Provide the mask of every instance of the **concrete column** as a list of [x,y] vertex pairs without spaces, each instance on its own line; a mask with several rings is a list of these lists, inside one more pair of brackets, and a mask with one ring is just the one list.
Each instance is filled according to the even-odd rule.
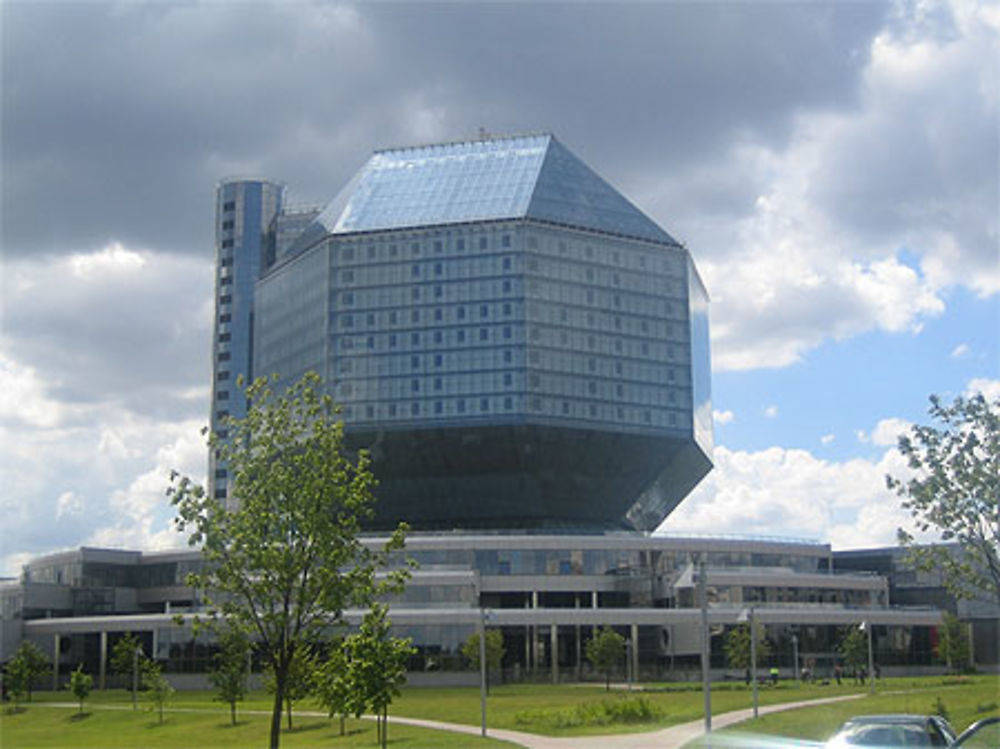
[[98,688],[102,690],[106,689],[106,672],[107,654],[108,634],[106,630],[100,631],[100,656],[99,669]]
[[[525,625],[524,631],[525,635],[525,649],[524,653],[525,671],[526,673],[530,673],[532,668],[532,658],[531,660],[532,650],[531,642],[532,636],[532,627],[529,625]],[[531,602],[529,594],[526,593],[524,603],[526,608],[530,608]]]
[[[533,625],[530,631],[531,659],[531,668],[533,672],[538,668],[540,657],[540,652],[538,639],[539,635],[537,627]],[[538,591],[531,591],[531,609],[538,609]]]
[[[591,608],[597,609],[598,607],[599,598],[598,593],[595,589],[595,591],[591,591]],[[597,625],[593,625],[591,629],[592,629],[592,636],[596,636],[598,629]]]
[[557,685],[559,681],[558,650],[558,627],[555,623],[550,626],[550,655],[552,683]]
[[52,687],[54,691],[58,691],[60,686],[59,683],[59,674],[60,644],[60,636],[58,633],[53,635],[53,656],[52,660],[53,668],[53,672]]
[[[575,628],[575,677],[576,681],[580,681],[582,676],[582,657],[581,634],[581,627],[578,623]],[[575,608],[580,609],[580,598],[578,593],[574,597]]]
[[639,652],[638,631],[638,624],[631,624],[630,636],[632,643],[631,655],[632,659],[632,669],[633,681],[637,683],[638,679]]

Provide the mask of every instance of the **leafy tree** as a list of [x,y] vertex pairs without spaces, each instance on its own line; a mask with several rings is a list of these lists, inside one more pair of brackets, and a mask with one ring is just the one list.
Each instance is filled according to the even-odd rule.
[[31,702],[33,684],[50,670],[51,666],[49,660],[45,654],[37,645],[29,641],[22,641],[15,654],[14,659],[20,662],[24,677],[24,685],[28,701]]
[[943,404],[937,396],[931,396],[929,415],[942,426],[913,426],[908,435],[900,436],[898,446],[914,475],[909,480],[887,476],[887,486],[903,498],[902,506],[910,512],[919,531],[938,530],[943,541],[959,543],[961,554],[954,554],[945,546],[916,546],[912,535],[902,529],[897,531],[900,542],[910,548],[910,560],[921,570],[937,569],[943,572],[946,587],[957,597],[974,598],[985,594],[1000,604],[1000,399],[989,402],[981,393],[967,399],[958,396],[951,405]]
[[846,666],[857,674],[866,669],[867,665],[867,654],[868,650],[867,633],[856,626],[851,625],[841,629],[841,635],[836,649],[841,655]]
[[[740,669],[749,669],[751,665],[751,636],[749,624],[741,624],[727,631],[724,642],[724,648],[727,662],[731,668]],[[756,664],[758,668],[764,664],[770,656],[771,650],[762,627],[757,625]]]
[[83,671],[83,667],[81,663],[70,675],[70,680],[67,686],[79,703],[79,713],[83,713],[83,707],[85,699],[90,695],[93,685],[93,677]]
[[177,527],[190,532],[189,544],[202,546],[205,562],[201,572],[189,576],[188,583],[198,588],[215,614],[201,623],[213,629],[223,625],[251,634],[274,673],[275,685],[270,731],[270,747],[277,749],[286,687],[297,650],[312,642],[321,642],[331,626],[340,623],[347,607],[368,607],[379,593],[400,589],[407,571],[395,570],[377,583],[376,572],[386,565],[388,552],[404,547],[405,525],[401,524],[381,550],[366,548],[358,539],[362,522],[372,516],[374,479],[368,454],[362,451],[353,463],[344,453],[342,426],[331,398],[319,393],[319,375],[310,373],[278,395],[266,379],[258,379],[245,390],[249,408],[245,418],[223,420],[228,439],[211,433],[208,444],[230,472],[232,493],[238,507],[228,512],[224,500],[212,496],[190,479],[174,474],[167,492],[178,511]]
[[944,660],[953,671],[958,672],[968,671],[971,652],[971,648],[967,630],[963,623],[953,614],[946,612],[943,615],[943,624],[939,632],[939,640],[937,646],[938,656]]
[[328,710],[329,718],[339,714],[340,722],[340,735],[345,735],[345,720],[347,715],[353,715],[357,718],[363,713],[366,706],[362,695],[354,683],[345,641],[339,640],[332,643],[325,659],[316,670],[314,686],[314,693],[320,704]]
[[[112,647],[110,661],[111,670],[114,674],[125,677],[130,676],[128,689],[132,692],[133,709],[136,709],[137,701],[136,691],[138,678],[142,671],[146,658],[139,640],[133,633],[128,633],[117,641]],[[139,673],[133,673],[137,667]]]
[[[294,651],[293,656],[288,666],[283,692],[284,703],[287,719],[287,729],[292,731],[292,711],[294,703],[306,698],[312,693],[317,665],[316,660],[309,646],[303,643]],[[277,688],[277,678],[272,664],[268,668],[265,674],[265,685],[268,692],[274,694]]]
[[352,682],[363,698],[365,704],[371,707],[377,718],[377,733],[383,749],[387,746],[387,711],[392,699],[400,694],[400,687],[404,684],[407,659],[416,651],[411,647],[410,640],[390,636],[390,623],[387,617],[388,607],[382,604],[375,604],[365,616],[358,632],[349,636],[347,642]]
[[[487,629],[485,636],[485,652],[487,671],[500,669],[505,652],[504,642],[502,632],[496,629]],[[460,647],[461,654],[473,665],[478,668],[480,659],[479,633],[475,632]]]
[[28,693],[30,681],[28,669],[27,665],[24,660],[15,655],[7,664],[4,679],[8,693],[13,701],[15,709],[18,708],[20,702]]
[[159,722],[162,725],[164,707],[175,690],[163,674],[161,665],[152,659],[147,659],[143,662],[142,683],[146,690],[147,696],[154,708],[158,710]]
[[236,725],[236,703],[243,700],[246,694],[249,673],[247,661],[251,651],[251,644],[242,632],[227,628],[219,633],[218,650],[214,658],[215,664],[208,674],[209,679],[216,691],[215,699],[227,703],[230,707],[232,725]]
[[605,673],[606,679],[606,691],[610,690],[611,673],[615,665],[619,663],[625,654],[625,638],[607,627],[600,629],[587,643],[585,653],[588,660],[594,668]]

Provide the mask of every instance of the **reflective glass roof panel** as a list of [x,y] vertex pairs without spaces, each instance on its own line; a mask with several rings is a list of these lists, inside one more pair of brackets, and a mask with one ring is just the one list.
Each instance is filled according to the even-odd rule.
[[292,255],[331,234],[389,230],[431,225],[529,217],[570,226],[674,244],[673,238],[549,134],[500,138],[379,151],[375,153],[288,251]]
[[579,159],[557,141],[553,139],[547,152],[527,215],[532,218],[622,235],[675,244],[675,240]]
[[455,143],[377,152],[362,170],[346,202],[335,200],[320,218],[332,234],[525,216],[550,138],[544,135],[525,137]]

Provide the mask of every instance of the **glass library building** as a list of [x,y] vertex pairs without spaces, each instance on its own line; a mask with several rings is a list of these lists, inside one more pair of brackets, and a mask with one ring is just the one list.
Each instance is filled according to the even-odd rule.
[[[462,682],[477,678],[458,649],[483,621],[504,634],[506,678],[558,680],[588,677],[583,648],[597,627],[612,626],[629,639],[630,672],[644,678],[695,678],[703,635],[696,587],[706,585],[712,668],[724,675],[723,635],[752,609],[772,642],[773,663],[790,676],[804,666],[832,670],[840,627],[870,623],[881,667],[932,668],[941,606],[894,606],[891,574],[853,562],[844,567],[828,544],[780,539],[665,536],[653,532],[712,468],[708,297],[689,251],[549,134],[493,138],[377,151],[325,208],[287,207],[284,186],[264,180],[226,180],[217,187],[215,314],[211,425],[224,438],[223,418],[246,413],[237,379],[276,374],[286,384],[314,370],[342,409],[348,447],[370,451],[378,480],[376,513],[367,530],[370,544],[402,520],[412,527],[405,554],[420,564],[405,592],[390,602],[394,630],[414,640],[410,682]],[[202,563],[198,551],[146,552],[82,548],[31,561],[20,579],[0,583],[0,645],[4,659],[23,637],[40,643],[64,672],[82,662],[104,682],[107,654],[118,637],[136,632],[167,671],[198,684],[215,646],[189,626],[201,603],[184,576]],[[209,456],[209,491],[235,508],[227,467]],[[986,637],[976,656],[997,662]]]

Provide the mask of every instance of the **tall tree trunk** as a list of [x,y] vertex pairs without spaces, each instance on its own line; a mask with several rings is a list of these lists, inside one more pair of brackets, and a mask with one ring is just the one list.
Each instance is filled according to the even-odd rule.
[[293,726],[292,725],[292,700],[286,700],[287,726],[288,730],[291,731]]
[[272,711],[270,731],[270,749],[279,749],[280,743],[280,729],[282,717],[283,700],[283,680],[278,679],[276,675],[276,686]]
[[388,728],[387,713],[387,704],[383,706],[382,715],[383,728],[382,735],[382,749],[386,749],[387,745],[387,732]]
[[236,726],[236,705],[235,701],[230,702],[231,712],[231,721],[232,725]]
[[343,736],[345,735],[345,714],[341,712],[340,717],[340,735]]

